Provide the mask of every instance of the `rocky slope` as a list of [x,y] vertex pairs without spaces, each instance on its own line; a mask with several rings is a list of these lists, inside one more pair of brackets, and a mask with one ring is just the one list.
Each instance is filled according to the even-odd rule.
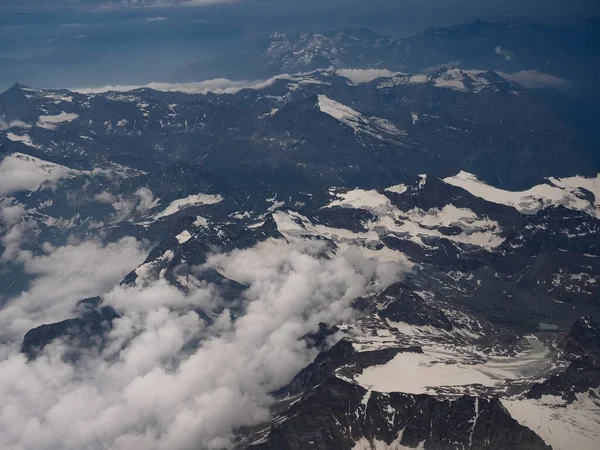
[[[218,257],[276,242],[311,248],[316,259],[333,263],[342,255],[355,264],[374,265],[373,272],[354,295],[343,320],[316,323],[297,345],[314,357],[306,367],[274,384],[269,396],[270,415],[236,429],[234,447],[251,449],[314,448],[324,449],[483,448],[594,448],[600,433],[598,358],[600,274],[600,179],[579,151],[577,133],[527,91],[492,72],[442,69],[426,74],[388,76],[360,84],[329,70],[275,78],[265,84],[227,94],[188,94],[144,89],[127,92],[82,93],[43,90],[17,85],[0,95],[0,150],[2,303],[25,290],[35,273],[24,269],[18,255],[37,257],[55,247],[95,239],[113,243],[128,235],[153,244],[144,262],[131,267],[119,286],[130,296],[158,286],[187,299],[206,291],[219,302],[173,303],[164,312],[186,312],[186,327],[216,331],[224,316],[234,324],[248,316],[248,298],[256,287]],[[127,319],[114,295],[83,299],[63,321],[39,325],[24,335],[21,350],[32,365],[52,343],[60,345],[66,363],[76,365],[83,354],[104,357],[107,342],[117,343],[110,350],[128,349],[128,340],[115,341],[115,325]],[[194,353],[215,338],[198,333],[181,344],[186,356]]]

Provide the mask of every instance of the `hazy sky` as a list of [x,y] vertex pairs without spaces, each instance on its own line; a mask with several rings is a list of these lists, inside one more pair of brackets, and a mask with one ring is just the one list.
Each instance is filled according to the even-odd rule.
[[385,5],[403,9],[426,8],[438,10],[452,8],[464,12],[469,9],[476,9],[479,13],[486,10],[490,11],[494,10],[513,13],[542,14],[561,12],[572,12],[581,8],[594,9],[597,2],[593,0],[528,0],[524,1],[512,0],[360,0],[306,0],[302,1],[292,0],[3,0],[0,8],[10,10],[34,11],[51,10],[87,10],[169,8],[189,7],[200,8],[207,8],[225,4],[233,5],[237,8],[266,6],[270,8],[301,9],[318,7],[323,10],[337,6],[345,6],[345,9],[363,6],[367,8],[381,7]]
[[[0,90],[17,81],[44,87],[60,87],[78,85],[141,83],[162,80],[175,70],[189,63],[199,61],[240,41],[274,30],[323,30],[365,27],[381,32],[405,37],[417,33],[430,26],[441,26],[481,19],[494,18],[507,14],[531,16],[541,20],[553,20],[598,9],[596,0],[303,0],[112,0],[1,0],[0,5]],[[1,60],[7,58],[22,60],[42,57],[36,61],[43,69],[30,70],[15,68],[15,61]]]

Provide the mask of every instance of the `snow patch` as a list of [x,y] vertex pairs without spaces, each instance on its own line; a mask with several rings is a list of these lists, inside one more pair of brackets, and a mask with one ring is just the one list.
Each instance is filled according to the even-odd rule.
[[6,136],[8,139],[14,142],[20,142],[27,146],[34,148],[39,148],[39,146],[35,145],[28,134],[21,135],[17,135],[11,132],[9,132]]
[[[433,208],[426,210],[415,208],[405,212],[392,205],[387,197],[374,190],[355,189],[350,191],[335,194],[336,198],[324,208],[338,207],[347,208],[364,209],[376,215],[378,220],[365,224],[369,229],[380,233],[384,230],[406,238],[422,246],[426,246],[422,238],[427,236],[441,238],[464,244],[477,246],[492,249],[498,247],[505,239],[502,235],[502,229],[499,223],[486,217],[480,217],[470,209],[458,208],[450,203],[442,208]],[[448,235],[438,231],[439,227],[458,227],[462,231],[457,234]],[[425,184],[426,176],[421,176],[420,184]],[[404,187],[396,187],[400,193],[405,192]]]
[[270,111],[259,116],[259,119],[261,119],[275,115],[279,110],[278,108],[272,108],[271,111]]
[[458,69],[454,69],[445,72],[437,78],[433,79],[433,83],[435,87],[442,88],[447,88],[460,91],[467,91],[466,87],[464,83],[462,73]]
[[197,227],[202,227],[207,228],[208,226],[208,220],[205,218],[201,216],[196,216],[196,220],[194,221],[193,225]]
[[471,88],[474,92],[478,92],[489,85],[489,81],[480,75],[485,71],[473,70],[462,70],[453,68],[446,70],[437,77],[432,80],[435,87],[442,88],[446,88],[459,91],[467,91]]
[[351,126],[355,122],[359,122],[363,115],[349,107],[331,99],[323,95],[318,95],[318,106],[321,112],[328,114],[339,121]]
[[581,194],[580,189],[584,189],[590,192],[594,195],[594,204],[596,208],[600,208],[600,173],[594,178],[587,178],[579,176],[563,178],[556,178],[550,177],[549,181],[555,185],[569,191],[574,194]]
[[61,101],[68,102],[72,102],[73,100],[73,96],[57,94],[58,93],[48,93],[43,97],[55,100],[55,103],[60,103]]
[[380,392],[402,392],[418,394],[429,392],[433,388],[452,386],[466,386],[476,384],[492,387],[501,385],[508,380],[521,379],[536,373],[539,368],[540,364],[544,364],[548,349],[536,339],[529,339],[531,350],[526,354],[517,358],[503,357],[490,358],[482,363],[473,359],[472,355],[457,354],[455,346],[434,346],[430,348],[423,347],[424,353],[403,352],[398,354],[386,364],[368,367],[359,375],[354,378],[356,382],[367,389],[371,389]]
[[[525,214],[536,214],[539,210],[549,207],[561,205],[570,209],[582,211],[596,217],[600,218],[600,204],[598,199],[600,195],[600,175],[596,178],[589,179],[582,177],[576,177],[561,179],[548,178],[549,184],[541,184],[524,191],[509,191],[493,187],[477,179],[475,175],[462,171],[456,175],[442,180],[446,183],[463,189],[475,196],[494,203],[510,206]],[[581,196],[580,187],[599,194],[593,204]]]
[[390,200],[386,197],[375,190],[371,190],[355,189],[347,192],[336,194],[337,200],[335,200],[326,206],[326,208],[337,207],[351,208],[372,210],[381,211],[389,211],[392,207]]
[[182,244],[190,240],[192,236],[188,230],[184,230],[184,231],[177,235],[176,238],[180,244]]
[[[174,258],[175,254],[172,250],[166,250],[165,253],[156,259],[147,263],[141,265],[137,268],[135,270],[137,277],[135,281],[135,285],[142,285],[150,280],[152,276],[154,271],[162,264],[170,262]],[[161,271],[158,277],[162,277],[165,272]]]
[[355,133],[364,133],[372,136],[380,140],[386,140],[384,135],[399,136],[407,134],[401,131],[393,124],[389,120],[375,117],[366,117],[357,111],[347,106],[329,98],[324,95],[319,95],[317,106],[320,111],[331,116],[343,124],[348,126],[353,129]]
[[400,442],[402,438],[403,433],[401,432],[395,440],[389,444],[386,444],[383,440],[374,439],[370,440],[364,437],[357,441],[352,449],[353,450],[424,450],[424,443],[422,442],[416,447],[409,447],[401,445]]
[[219,195],[203,194],[201,193],[188,196],[188,197],[176,200],[170,203],[165,210],[152,217],[152,220],[155,221],[159,219],[176,213],[184,209],[197,206],[216,204],[220,202],[224,199]]
[[539,399],[503,399],[502,403],[514,419],[535,432],[549,445],[558,450],[576,449],[581,450],[597,450],[600,437],[600,393],[598,388],[587,392],[576,394],[576,400],[568,405],[561,397],[545,395]]
[[409,82],[413,84],[419,84],[426,83],[429,79],[427,75],[421,74],[416,74],[418,75],[413,75],[409,77]]
[[56,129],[59,124],[72,121],[78,118],[79,114],[62,112],[57,115],[44,115],[40,116],[36,125],[41,128],[52,130]]
[[406,185],[402,184],[397,184],[399,185],[392,186],[385,189],[385,191],[394,193],[398,194],[402,194],[406,192],[408,189],[408,187]]

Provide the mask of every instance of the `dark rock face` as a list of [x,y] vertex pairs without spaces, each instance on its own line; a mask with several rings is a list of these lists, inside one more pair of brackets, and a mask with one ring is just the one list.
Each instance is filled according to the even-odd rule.
[[554,375],[544,382],[535,384],[529,391],[526,396],[530,398],[540,399],[543,395],[555,395],[561,397],[571,404],[576,398],[576,394],[586,392],[590,389],[594,389],[600,387],[600,358],[591,356],[583,356],[572,362],[564,372]]
[[303,338],[307,344],[308,347],[317,349],[320,351],[326,351],[329,347],[327,340],[331,338],[338,332],[339,332],[339,328],[336,326],[331,327],[324,323],[320,323],[317,331],[306,335]]
[[280,425],[274,426],[262,442],[246,447],[259,450],[276,449],[302,450],[308,448],[331,450],[356,448],[356,442],[363,442],[363,448],[370,448],[374,439],[389,445],[394,443],[414,448],[421,444],[426,448],[439,450],[469,448],[476,449],[550,449],[535,433],[513,420],[497,399],[484,399],[465,396],[454,400],[442,400],[426,395],[371,392],[336,378],[329,378],[314,390],[310,391],[286,413]]
[[566,337],[560,344],[561,348],[570,356],[576,357],[563,372],[552,376],[548,379],[541,383],[537,383],[527,392],[527,397],[539,399],[543,395],[558,395],[570,403],[576,399],[576,394],[600,387],[600,325],[589,316],[584,316],[577,320]]
[[584,316],[575,322],[565,340],[563,347],[565,351],[580,356],[588,356],[595,358],[600,358],[600,324],[599,324],[589,316]]
[[360,232],[366,231],[365,223],[374,220],[374,215],[365,210],[356,209],[330,208],[319,210],[313,213],[311,217],[318,223],[319,223],[336,228],[343,228],[357,233]]
[[377,301],[381,304],[388,305],[379,311],[379,315],[384,318],[394,321],[401,321],[415,326],[428,325],[437,328],[449,331],[453,328],[452,324],[444,312],[440,310],[427,305],[423,299],[400,283],[396,283],[388,288],[379,295]]
[[34,359],[39,352],[43,350],[46,345],[59,338],[64,340],[73,348],[74,352],[68,355],[67,359],[77,359],[77,349],[101,346],[103,342],[103,335],[112,328],[112,321],[120,317],[111,306],[99,306],[99,297],[83,300],[78,305],[85,305],[85,310],[79,317],[52,324],[43,325],[28,331],[24,337],[20,350],[30,359]]

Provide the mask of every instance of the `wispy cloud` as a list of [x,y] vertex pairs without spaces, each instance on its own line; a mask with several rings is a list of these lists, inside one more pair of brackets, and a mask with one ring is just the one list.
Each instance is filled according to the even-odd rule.
[[502,56],[507,60],[512,60],[514,56],[514,54],[510,51],[502,49],[502,47],[500,46],[496,46],[494,50],[495,53]]
[[194,94],[205,94],[210,92],[218,94],[234,94],[245,88],[259,89],[270,86],[278,79],[290,79],[289,75],[283,75],[264,81],[235,81],[224,78],[213,79],[199,82],[181,83],[172,83],[154,82],[143,85],[107,85],[102,87],[86,88],[71,88],[72,91],[86,94],[107,92],[111,91],[124,92],[144,88],[154,89],[159,91],[174,92],[180,92]]
[[143,214],[155,207],[159,205],[159,199],[155,198],[150,189],[146,187],[141,187],[132,196],[125,196],[121,194],[115,195],[108,192],[103,192],[96,195],[93,199],[100,203],[111,204],[115,212],[109,218],[110,223],[116,223],[130,218],[137,214]]
[[364,83],[372,81],[378,78],[385,77],[391,77],[395,75],[402,74],[401,72],[393,72],[387,69],[337,69],[335,73],[350,80],[355,83]]
[[23,190],[34,191],[46,184],[51,187],[55,185],[60,179],[71,176],[71,170],[63,166],[46,162],[30,156],[18,153],[15,153],[5,157],[0,163],[0,196],[6,195]]
[[3,239],[10,238],[12,245],[11,262],[23,265],[24,272],[34,278],[27,291],[12,299],[0,311],[0,322],[2,326],[0,333],[0,341],[4,342],[20,340],[26,331],[41,324],[59,321],[72,317],[72,311],[77,301],[84,298],[101,294],[110,290],[134,267],[143,261],[146,251],[144,244],[129,236],[111,244],[104,244],[97,240],[75,241],[62,247],[55,247],[45,243],[37,254],[19,247],[27,238],[26,234],[28,222],[16,222]]
[[243,0],[120,0],[122,1],[114,0],[101,5],[103,9],[126,8],[145,8],[168,7],[198,7],[229,3],[235,3]]
[[498,72],[502,77],[506,79],[517,83],[527,88],[545,88],[549,87],[561,90],[567,90],[572,84],[567,80],[557,76],[541,72],[537,70],[525,70],[512,73],[506,73]]
[[32,234],[39,230],[36,222],[25,220],[26,211],[24,207],[16,202],[15,198],[9,197],[0,198],[0,246],[3,250],[0,253],[0,265],[6,262],[15,260],[18,256],[22,243],[28,239]]
[[146,18],[145,21],[148,22],[161,22],[169,20],[167,19],[169,18],[162,16],[158,16],[160,17],[154,17]]
[[84,28],[90,26],[90,24],[82,23],[68,23],[67,24],[63,24],[59,25],[62,27],[75,28]]
[[450,68],[458,68],[462,64],[462,60],[452,60],[441,64],[425,68],[423,71],[425,73],[429,73],[434,72],[438,70]]

